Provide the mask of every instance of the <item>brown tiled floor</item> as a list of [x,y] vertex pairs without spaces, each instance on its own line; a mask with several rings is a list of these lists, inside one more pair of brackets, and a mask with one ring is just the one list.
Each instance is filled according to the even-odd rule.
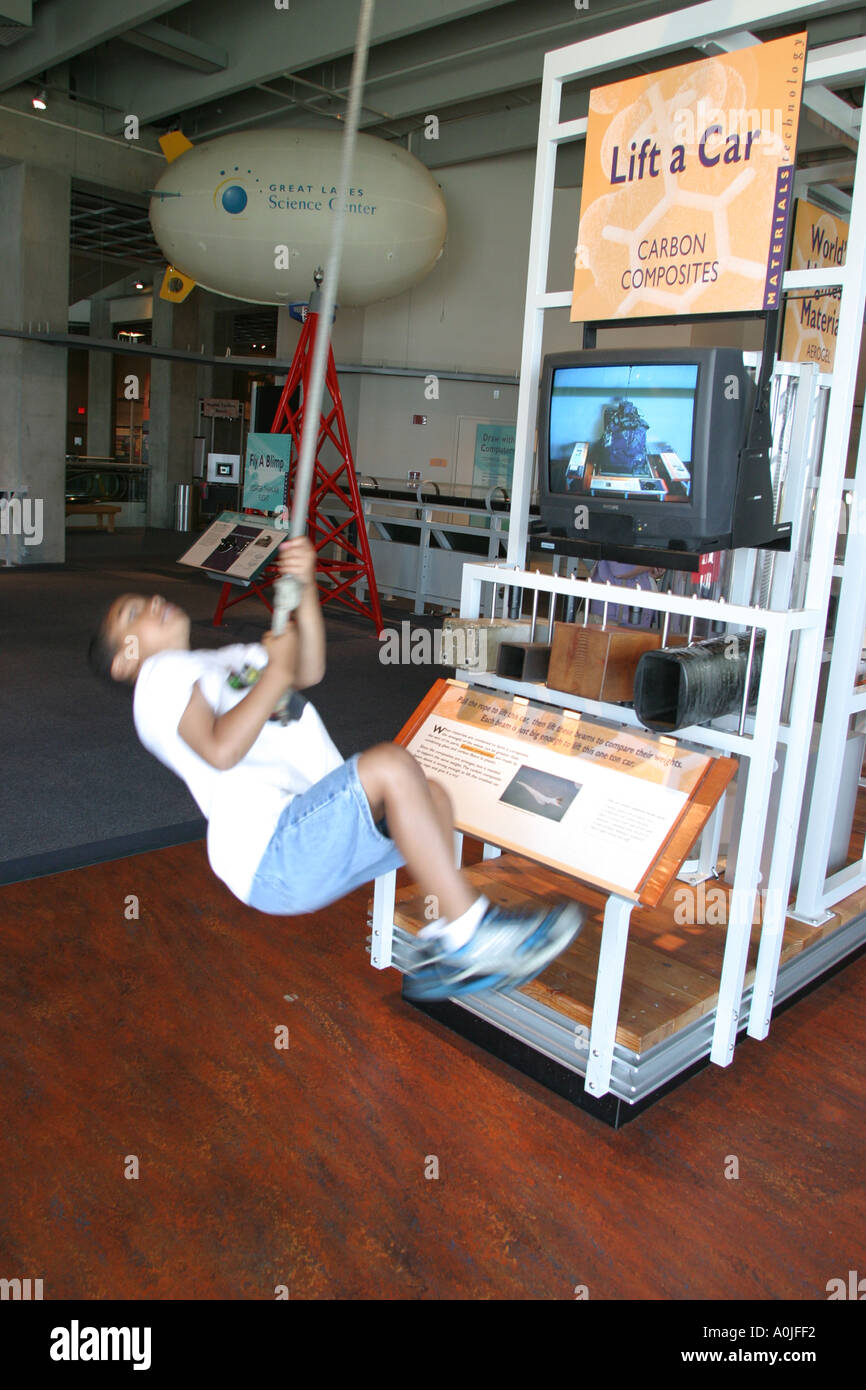
[[[45,1298],[273,1298],[275,1284],[287,1284],[292,1298],[572,1298],[575,1284],[586,1284],[593,1299],[825,1298],[826,1281],[862,1264],[866,958],[859,960],[775,1021],[768,1041],[741,1043],[732,1068],[708,1068],[616,1133],[403,1004],[396,972],[373,972],[365,952],[366,888],[312,919],[269,919],[237,904],[209,872],[201,843],[0,889],[2,1144],[0,1151],[0,1275],[43,1278]],[[123,904],[138,895],[141,917],[126,921]],[[279,1025],[289,1028],[289,1049],[273,1046]],[[724,1177],[731,1155],[739,1159],[739,1179]],[[132,1155],[140,1163],[137,1180],[123,1176]],[[424,1177],[434,1155],[439,1179]]]

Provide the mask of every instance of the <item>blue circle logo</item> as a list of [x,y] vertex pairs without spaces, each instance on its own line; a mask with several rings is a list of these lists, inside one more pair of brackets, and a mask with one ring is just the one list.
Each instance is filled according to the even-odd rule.
[[231,185],[223,191],[221,199],[224,209],[231,214],[237,214],[243,212],[247,205],[247,194],[243,187],[236,185]]

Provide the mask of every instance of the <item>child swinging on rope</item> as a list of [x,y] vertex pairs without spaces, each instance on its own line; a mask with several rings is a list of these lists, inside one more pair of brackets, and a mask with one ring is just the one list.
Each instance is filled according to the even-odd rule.
[[[325,631],[315,580],[315,550],[306,536],[284,542],[277,555],[281,574],[295,576],[303,590],[293,619],[281,635],[265,634],[264,645],[233,645],[215,650],[189,650],[189,615],[160,597],[120,596],[111,606],[90,646],[91,665],[103,675],[135,686],[132,717],[143,746],[183,779],[208,822],[207,849],[212,870],[241,901],[267,914],[286,915],[314,912],[378,876],[406,864],[425,895],[436,897],[442,917],[422,930],[405,986],[408,998],[431,1001],[483,989],[507,990],[533,979],[577,934],[583,919],[576,904],[545,905],[521,914],[492,907],[453,863],[452,810],[445,790],[427,779],[415,759],[397,744],[381,744],[343,761],[313,706],[298,692],[321,681],[325,668]],[[291,690],[288,724],[272,717],[283,696]]]

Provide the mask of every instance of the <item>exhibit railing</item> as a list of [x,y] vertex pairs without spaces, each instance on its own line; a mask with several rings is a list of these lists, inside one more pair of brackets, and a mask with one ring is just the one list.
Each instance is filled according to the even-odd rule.
[[149,465],[136,465],[109,459],[74,458],[67,455],[65,473],[66,502],[106,501],[124,503],[146,503],[148,495]]
[[[483,490],[465,485],[439,485],[426,481],[414,488],[397,479],[377,479],[366,475],[359,477],[359,488],[379,593],[413,600],[413,613],[422,614],[427,605],[453,609],[459,607],[463,564],[468,559],[495,559],[505,557],[508,528],[508,494],[500,485]],[[348,514],[338,503],[328,504],[328,512],[336,522]],[[359,581],[359,597],[363,597],[364,579]]]

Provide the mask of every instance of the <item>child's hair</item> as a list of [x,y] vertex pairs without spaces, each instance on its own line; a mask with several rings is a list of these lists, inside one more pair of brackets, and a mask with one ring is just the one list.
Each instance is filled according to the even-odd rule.
[[117,646],[110,639],[108,629],[108,621],[111,604],[105,610],[90,641],[87,654],[88,663],[96,675],[109,682],[115,683],[111,668],[115,656],[117,652]]

